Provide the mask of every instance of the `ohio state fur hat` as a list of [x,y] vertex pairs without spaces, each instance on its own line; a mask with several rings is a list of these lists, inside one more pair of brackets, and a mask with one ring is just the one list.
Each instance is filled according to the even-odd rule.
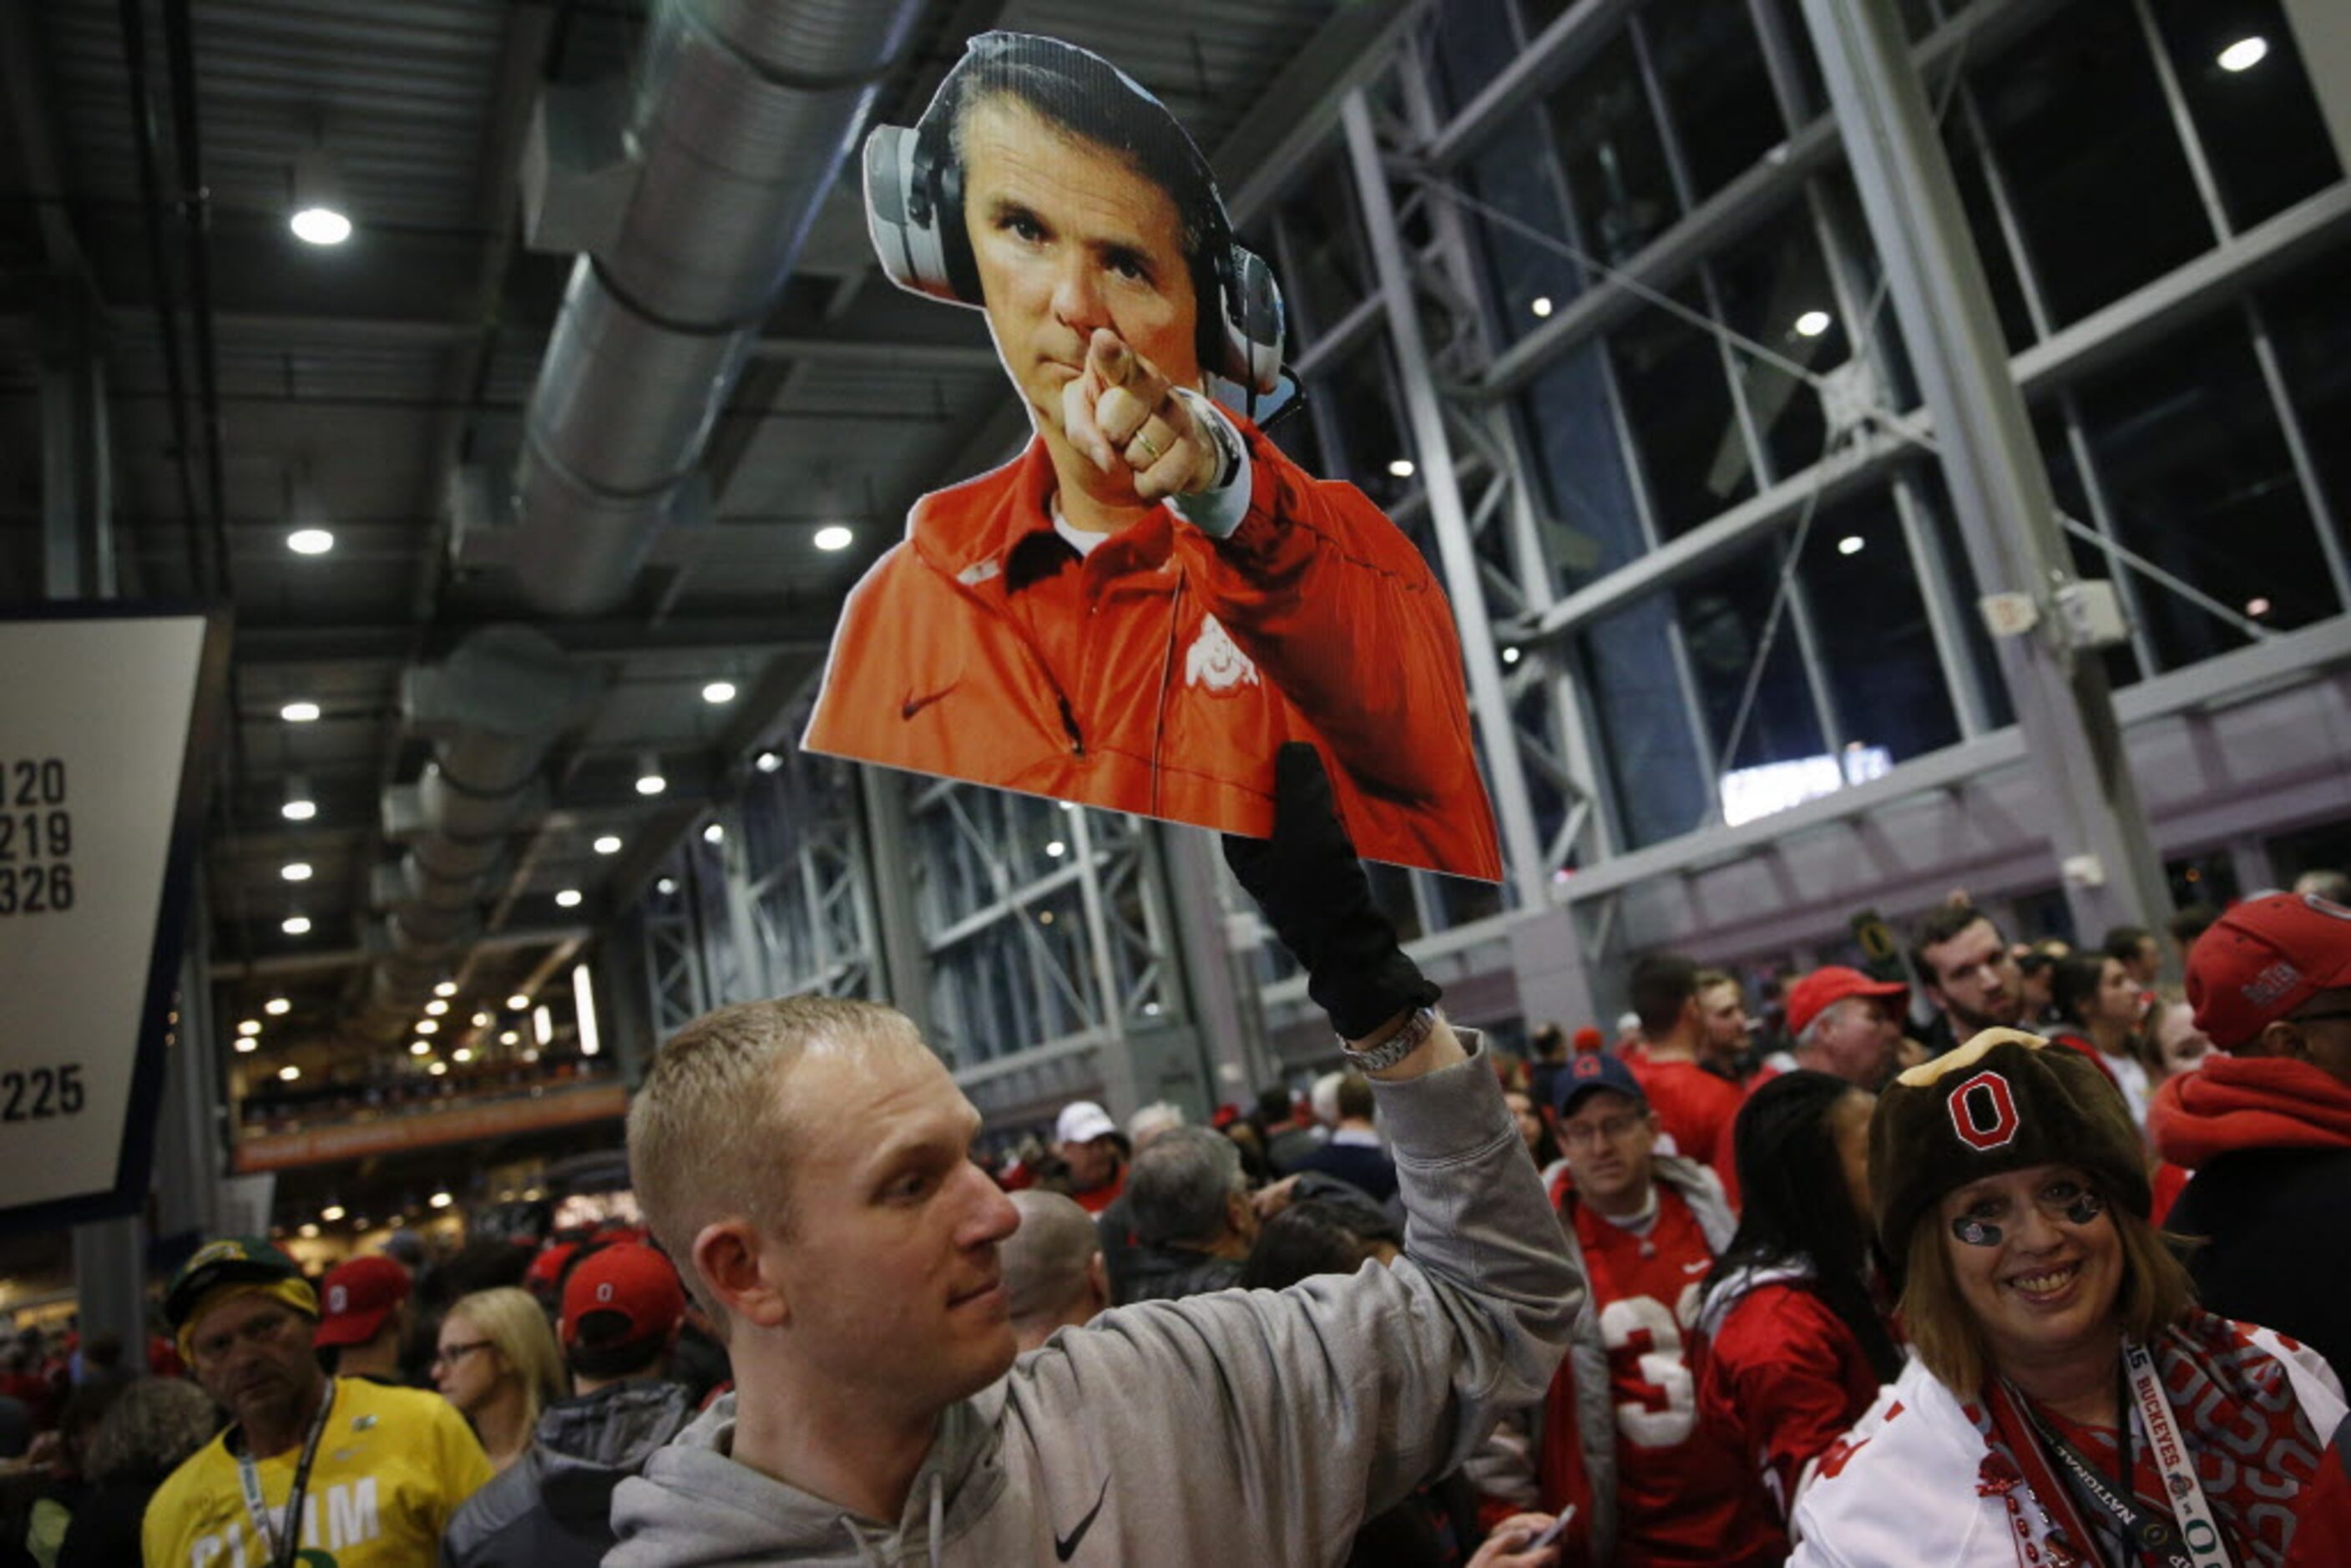
[[1869,1168],[1879,1239],[1899,1280],[1917,1219],[1953,1189],[1984,1177],[2042,1165],[2068,1164],[2088,1172],[2107,1198],[2146,1218],[2152,1201],[2142,1143],[2121,1094],[2088,1056],[2020,1030],[1995,1028],[1980,1032],[1958,1050],[1902,1072],[1879,1097],[1870,1127]]

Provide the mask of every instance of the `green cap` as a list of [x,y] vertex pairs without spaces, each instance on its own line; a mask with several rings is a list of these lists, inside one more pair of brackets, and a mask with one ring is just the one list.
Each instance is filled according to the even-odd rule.
[[167,1322],[175,1330],[183,1326],[198,1302],[216,1286],[232,1283],[266,1283],[304,1278],[298,1263],[265,1238],[256,1237],[230,1237],[205,1243],[184,1263],[169,1285],[164,1305]]

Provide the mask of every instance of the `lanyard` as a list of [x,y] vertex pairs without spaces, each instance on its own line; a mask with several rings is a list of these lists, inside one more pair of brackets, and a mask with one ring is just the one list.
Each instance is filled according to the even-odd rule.
[[2195,1568],[2231,1568],[2226,1547],[2197,1475],[2194,1462],[2179,1433],[2172,1412],[2158,1377],[2152,1355],[2143,1344],[2126,1341],[2123,1358],[2151,1448],[2179,1522],[2181,1541]]
[[273,1568],[289,1568],[298,1549],[302,1504],[314,1459],[335,1396],[334,1380],[329,1378],[302,1448],[289,1490],[281,1528],[271,1525],[256,1463],[247,1447],[241,1445],[237,1458],[245,1504]]

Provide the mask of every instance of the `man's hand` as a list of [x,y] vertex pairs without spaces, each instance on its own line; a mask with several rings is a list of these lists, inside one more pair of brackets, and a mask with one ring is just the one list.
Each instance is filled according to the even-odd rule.
[[1299,1177],[1293,1175],[1251,1193],[1250,1197],[1253,1209],[1259,1222],[1270,1220],[1287,1209],[1295,1199]]
[[1554,1539],[1535,1546],[1555,1521],[1552,1516],[1533,1511],[1511,1516],[1497,1525],[1471,1561],[1468,1568],[1552,1568],[1560,1560],[1560,1549]]
[[1221,461],[1214,438],[1200,428],[1169,381],[1106,327],[1092,332],[1083,372],[1063,390],[1063,434],[1107,475],[1129,475],[1136,496],[1147,502],[1206,490],[1218,479]]

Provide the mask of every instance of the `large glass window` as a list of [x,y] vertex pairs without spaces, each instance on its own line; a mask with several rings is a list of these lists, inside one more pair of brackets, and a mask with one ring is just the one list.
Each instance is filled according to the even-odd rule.
[[1325,331],[1371,292],[1372,269],[1364,247],[1353,197],[1353,184],[1342,155],[1335,152],[1299,183],[1296,195],[1282,206],[1279,220],[1285,242],[1283,249],[1287,275],[1281,280],[1290,308],[1301,313],[1308,331]]
[[1746,5],[1723,0],[1652,0],[1637,18],[1680,147],[1693,202],[1703,201],[1752,164],[1786,134],[1772,91],[1765,58]]
[[1463,172],[1465,187],[1477,201],[1534,230],[1534,234],[1473,208],[1471,226],[1482,235],[1489,277],[1490,318],[1505,344],[1525,335],[1583,291],[1581,271],[1558,245],[1544,245],[1536,234],[1565,242],[1569,235],[1559,204],[1557,176],[1539,111],[1530,109],[1515,119]]
[[2320,491],[2330,514],[2335,538],[2351,554],[2351,442],[2339,437],[2351,428],[2351,291],[2343,287],[2341,256],[2330,256],[2266,292],[2261,298],[2269,336],[2276,350],[2296,418],[2317,476]]
[[1441,107],[1449,115],[1468,103],[1502,71],[1518,52],[1518,39],[1510,14],[1510,0],[1443,0],[1430,32],[1434,79]]
[[[1755,482],[1743,433],[1736,417],[1719,350],[1712,332],[1663,308],[1648,308],[1610,334],[1610,350],[1625,413],[1640,456],[1656,524],[1662,538],[1677,536],[1755,492]],[[1672,296],[1693,310],[1702,309],[1698,291],[1687,286]]]
[[[2042,412],[2034,420],[2035,434],[2058,513],[2092,526],[2097,519],[2075,454],[2073,425],[2062,409],[2053,407]],[[2066,528],[2064,535],[2074,570],[2082,578],[2112,580],[2130,592],[2141,591],[2143,586],[2097,542]],[[2143,674],[2132,644],[2126,643],[2102,650],[2109,686],[2117,690],[2137,681]]]
[[2214,237],[2197,193],[2145,40],[2129,5],[2074,4],[1972,76],[1986,129],[2006,175],[2013,206],[2054,325],[2067,324],[2210,248]]
[[[1853,351],[1808,209],[1799,204],[1721,257],[1712,267],[1726,324],[1743,336],[1808,369],[1823,371],[1843,362]],[[1828,430],[1819,397],[1811,383],[1745,351],[1736,354],[1749,410],[1766,447],[1774,481],[1813,465],[1823,455]]]
[[[1791,609],[1782,609],[1768,654],[1761,645],[1778,585],[1782,549],[1777,541],[1678,586],[1674,593],[1699,703],[1720,768],[1724,771],[1822,756],[1830,750],[1805,674]],[[1732,734],[1750,680],[1755,689],[1740,732]]]
[[1970,118],[1956,105],[1944,122],[1943,139],[1970,232],[1981,260],[2006,345],[2011,353],[2022,350],[2037,339],[2008,235],[2003,231],[1981,142],[1971,127]]
[[2276,0],[2151,0],[2179,86],[2209,159],[2231,225],[2241,230],[2336,179],[2342,172],[2285,16]]
[[1813,521],[1799,575],[1810,604],[1819,662],[1845,745],[1883,750],[1896,762],[1955,743],[1959,732],[1920,591],[1918,567],[1909,554],[1890,492],[1878,491],[1821,511]]
[[1520,405],[1549,506],[1545,544],[1562,594],[1634,560],[1647,549],[1630,476],[1608,400],[1605,369],[1597,344],[1553,364],[1530,384]]
[[[2241,316],[2232,311],[2108,372],[2081,389],[2077,400],[2099,480],[2108,497],[2117,538],[2157,565],[2257,621],[2280,628],[2300,626],[2340,611],[2320,545]],[[2233,627],[2158,584],[2142,582],[2139,595],[2158,658],[2170,668],[2241,645],[2247,639]]]
[[1698,756],[1672,646],[1670,602],[1660,593],[1597,620],[1579,641],[1586,690],[1592,694],[1601,756],[1608,771],[1623,841],[1633,849],[1687,832],[1706,821],[1714,805],[1713,788]]
[[1556,131],[1579,229],[1588,247],[1612,264],[1631,256],[1680,216],[1652,106],[1644,90],[1629,38],[1620,34],[1549,99],[1547,108]]

